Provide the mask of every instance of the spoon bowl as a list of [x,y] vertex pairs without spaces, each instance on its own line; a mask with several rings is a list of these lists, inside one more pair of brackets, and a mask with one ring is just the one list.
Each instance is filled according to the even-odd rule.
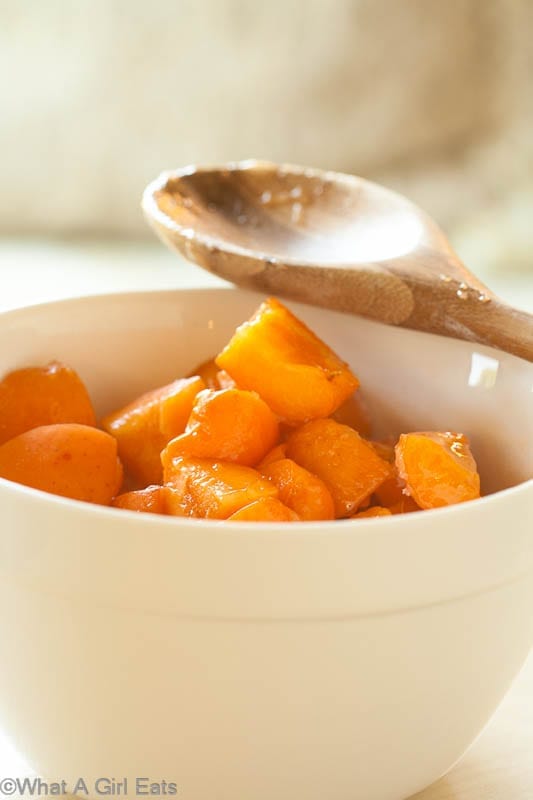
[[309,168],[258,161],[242,161],[219,166],[191,166],[161,175],[146,188],[142,203],[147,218],[163,241],[202,267],[238,285],[337,310],[354,313],[388,323],[486,344],[533,361],[533,317],[503,304],[461,262],[444,235],[431,218],[404,197],[381,186],[355,176]]

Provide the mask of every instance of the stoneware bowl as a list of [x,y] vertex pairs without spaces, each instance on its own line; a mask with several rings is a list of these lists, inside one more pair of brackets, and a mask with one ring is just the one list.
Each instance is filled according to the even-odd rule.
[[[438,778],[459,758],[490,718],[528,654],[533,637],[532,412],[533,366],[519,359],[467,343],[389,327],[347,315],[291,304],[294,310],[355,368],[381,429],[457,429],[470,435],[488,497],[461,506],[390,518],[291,525],[203,521],[142,515],[66,500],[0,480],[0,724],[39,775],[71,781],[84,777],[92,795],[97,777],[129,778],[128,793],[135,794],[135,777],[175,783],[182,800],[401,800]],[[258,304],[261,296],[232,288],[90,297],[32,307],[0,315],[0,375],[13,368],[60,359],[78,369],[102,414],[142,391],[180,376],[217,351]]]

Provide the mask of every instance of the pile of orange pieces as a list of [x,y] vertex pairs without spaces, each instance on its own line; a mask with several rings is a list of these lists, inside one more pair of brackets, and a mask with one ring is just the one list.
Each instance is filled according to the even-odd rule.
[[476,465],[464,434],[434,431],[402,434],[396,443],[371,441],[369,418],[357,392],[359,383],[347,364],[275,298],[263,302],[252,318],[239,327],[220,355],[198,367],[191,375],[151,391],[105,417],[98,428],[88,391],[74,370],[58,362],[15,370],[0,381],[0,477],[67,497],[141,512],[236,521],[294,521],[385,516],[454,504],[479,497],[480,483]]

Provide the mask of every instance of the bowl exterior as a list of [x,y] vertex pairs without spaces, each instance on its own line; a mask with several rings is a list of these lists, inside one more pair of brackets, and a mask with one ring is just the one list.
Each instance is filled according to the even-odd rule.
[[487,722],[526,657],[532,634],[532,574],[490,590],[450,602],[399,612],[322,620],[213,619],[146,613],[100,605],[97,597],[64,595],[53,586],[48,593],[4,578],[0,587],[0,635],[7,658],[1,660],[2,724],[38,774],[68,780],[72,788],[82,775],[94,797],[96,780],[101,776],[127,777],[132,788],[137,777],[176,783],[183,799],[202,800],[215,794],[221,800],[239,797],[255,800],[322,800],[326,792],[329,800],[401,800],[436,779],[458,759]]
[[[216,798],[304,800],[398,800],[439,778],[461,755],[488,721],[527,655],[533,636],[533,536],[526,512],[531,486],[480,501],[490,512],[481,530],[462,528],[460,520],[477,506],[405,517],[406,532],[380,521],[303,526],[299,532],[272,526],[236,531],[213,525],[89,508],[0,482],[0,501],[3,513],[0,561],[0,637],[6,657],[1,660],[2,724],[39,775],[75,782],[83,776],[90,790],[100,777],[128,778],[130,793],[137,777],[176,783],[182,798],[204,800],[217,788]],[[505,524],[516,505],[522,512],[501,543]],[[427,579],[413,580],[418,570],[427,572]],[[456,581],[448,579],[455,563]]]

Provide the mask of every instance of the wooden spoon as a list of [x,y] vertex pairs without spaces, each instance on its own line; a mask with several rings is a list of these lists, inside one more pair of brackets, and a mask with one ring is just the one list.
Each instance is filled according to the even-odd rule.
[[333,309],[358,314],[387,323],[484,344],[533,361],[533,316],[504,304],[464,267],[440,229],[426,214],[402,196],[376,184],[351,175],[259,161],[247,161],[218,166],[189,166],[174,172],[164,173],[146,188],[142,206],[149,221],[164,242],[207,270],[239,285]]

